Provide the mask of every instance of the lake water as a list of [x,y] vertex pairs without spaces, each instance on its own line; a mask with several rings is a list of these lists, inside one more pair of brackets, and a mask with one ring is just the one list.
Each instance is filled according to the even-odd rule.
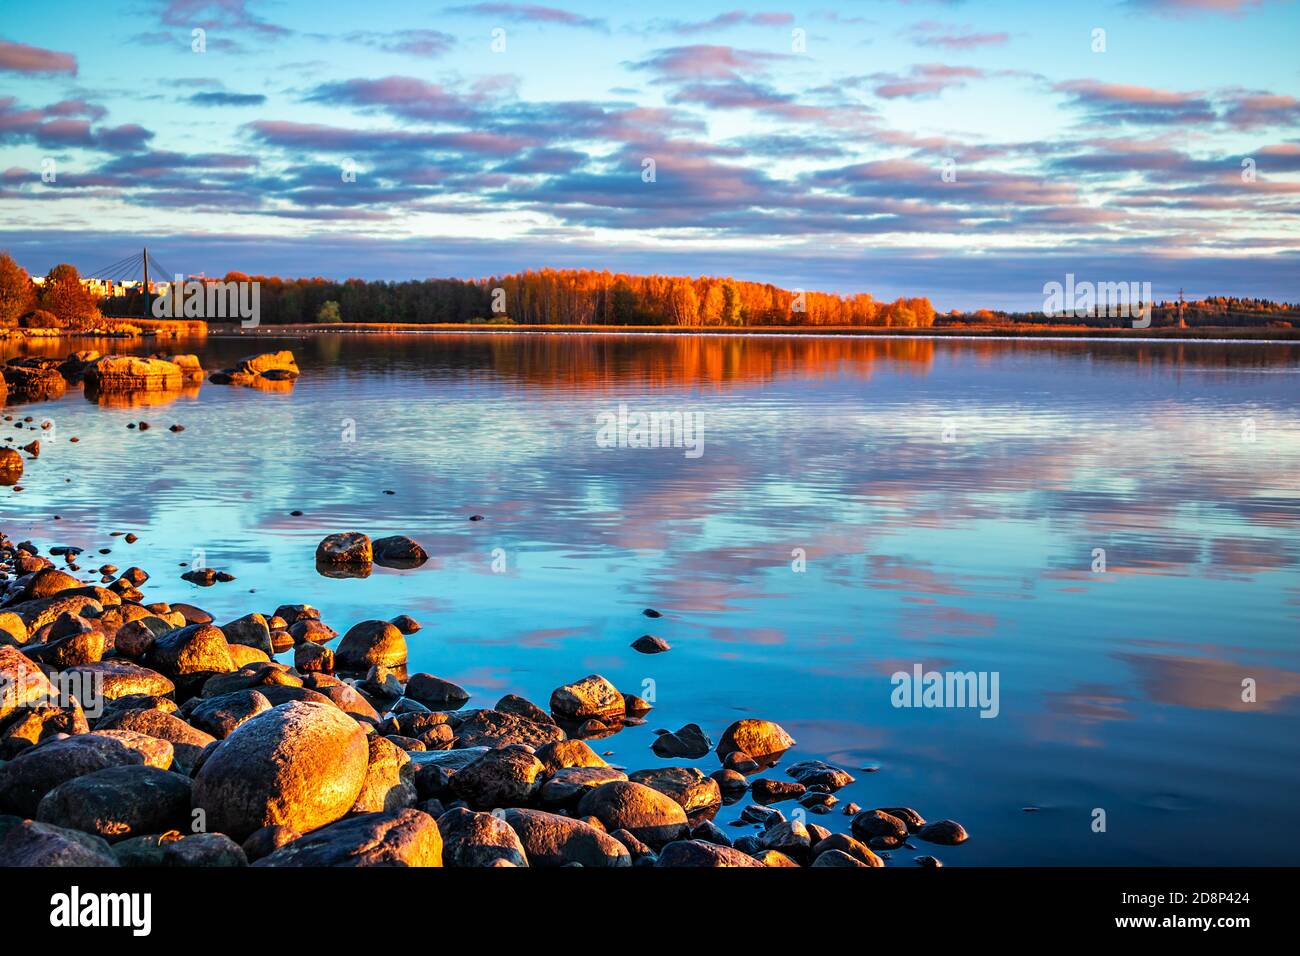
[[[972,833],[966,845],[895,852],[896,865],[929,851],[950,864],[1292,864],[1300,862],[1294,807],[1300,775],[1300,353],[1295,345],[533,335],[337,335],[300,339],[211,339],[125,348],[197,352],[211,370],[252,352],[292,347],[304,374],[290,392],[207,385],[156,404],[94,405],[75,387],[60,401],[5,409],[54,422],[54,438],[28,467],[20,495],[0,489],[0,526],[15,539],[113,550],[105,560],[150,569],[149,598],[199,603],[220,620],[305,600],[341,633],[358,620],[412,613],[425,627],[410,639],[411,666],[462,683],[482,707],[513,691],[545,705],[554,686],[596,672],[657,702],[646,724],[593,743],[629,770],[669,764],[651,753],[652,730],[699,722],[715,741],[730,721],[752,715],[779,721],[799,742],[785,760],[818,757],[846,766],[858,781],[837,795],[866,807],[911,805],[929,819],[956,818]],[[322,535],[347,530],[414,536],[433,557],[423,568],[338,581],[317,575],[312,555]],[[998,675],[998,716],[984,719],[975,708],[895,708],[891,674],[916,667]],[[698,458],[679,448],[601,447],[598,415],[636,411],[698,414],[704,443]],[[238,580],[202,590],[179,579],[195,549]],[[671,642],[671,652],[647,657],[628,645],[647,632]],[[89,344],[40,342],[25,349],[58,355]],[[840,809],[808,820],[847,831]],[[141,539],[130,547],[108,532],[134,531]]]

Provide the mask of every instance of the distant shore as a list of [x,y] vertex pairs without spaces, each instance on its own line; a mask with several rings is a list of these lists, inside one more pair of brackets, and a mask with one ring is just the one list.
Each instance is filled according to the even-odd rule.
[[488,334],[550,333],[555,334],[757,336],[849,336],[920,338],[1055,338],[1178,341],[1183,340],[1230,340],[1276,342],[1300,341],[1300,328],[1243,327],[1153,328],[1149,329],[1034,326],[992,326],[909,328],[858,326],[748,326],[742,327],[686,326],[530,325],[371,323],[273,325],[244,328],[237,324],[214,324],[208,326],[208,334],[219,336],[287,336],[334,333],[341,334],[471,333]]
[[151,320],[106,316],[102,324],[92,329],[0,329],[0,340],[180,338],[198,336],[233,337],[294,337],[322,334],[555,334],[762,337],[855,337],[921,339],[1055,339],[1175,342],[1184,341],[1231,341],[1273,343],[1300,342],[1300,328],[1245,326],[1217,326],[1186,328],[1104,328],[1042,325],[942,326],[919,328],[865,326],[743,326],[739,327],[642,325],[638,326],[589,325],[451,323],[361,323],[260,325],[246,328],[236,323],[206,323],[196,320]]

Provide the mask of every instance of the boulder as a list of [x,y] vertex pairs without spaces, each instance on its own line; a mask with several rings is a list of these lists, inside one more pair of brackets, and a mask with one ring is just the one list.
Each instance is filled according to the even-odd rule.
[[369,763],[366,737],[356,721],[331,705],[290,702],[247,720],[217,745],[194,777],[194,805],[207,810],[209,828],[242,839],[263,826],[280,824],[305,833],[337,820],[351,809],[364,785]]
[[652,749],[656,755],[670,759],[698,759],[706,756],[713,747],[712,741],[697,724],[692,723],[684,726],[679,731],[662,734],[652,743]]
[[8,364],[0,368],[0,373],[6,382],[11,399],[26,401],[51,401],[59,398],[66,392],[67,382],[55,367],[36,367]]
[[843,851],[833,849],[820,854],[816,857],[811,865],[815,867],[854,867],[863,868],[869,865]]
[[916,836],[922,840],[941,845],[955,845],[965,842],[969,837],[967,832],[961,824],[951,820],[942,820],[925,824],[916,831]]
[[852,818],[851,825],[853,836],[862,841],[869,841],[874,838],[884,838],[899,846],[906,841],[908,833],[906,824],[900,819],[880,810],[862,810]]
[[422,811],[405,808],[394,812],[362,814],[324,827],[288,843],[256,862],[255,866],[280,867],[288,866],[337,867],[381,866],[392,867],[442,867],[443,846],[437,820]]
[[578,863],[584,867],[627,867],[631,865],[630,854],[625,846],[607,833],[585,822],[556,814],[530,809],[510,808],[503,811],[505,820],[518,836],[532,867],[556,867]]
[[535,753],[546,767],[548,772],[552,774],[564,768],[581,767],[608,767],[608,763],[591,748],[584,740],[561,740],[541,746]]
[[90,732],[88,721],[80,704],[72,697],[66,706],[55,703],[33,703],[23,708],[6,724],[0,738],[0,758],[12,757],[22,750],[58,735],[73,735]]
[[[818,842],[812,847],[812,853],[816,859],[827,853],[842,853],[869,867],[884,867],[884,861],[863,843],[845,834],[833,834]],[[824,865],[844,865],[842,864],[820,864]],[[813,865],[818,865],[815,860]]]
[[699,840],[680,840],[668,844],[660,851],[656,865],[660,867],[760,867],[765,865],[740,850]]
[[493,709],[499,712],[512,714],[539,723],[554,723],[552,716],[530,701],[517,695],[507,694],[498,701]]
[[367,620],[354,625],[344,636],[335,653],[336,667],[341,670],[365,673],[374,665],[393,667],[404,665],[407,659],[407,647],[404,635],[391,623],[380,620]]
[[539,789],[545,768],[535,755],[522,747],[510,746],[489,751],[454,775],[451,780],[451,788],[455,795],[476,809],[488,809],[525,805],[531,802]]
[[382,566],[398,568],[413,568],[424,564],[428,559],[428,554],[421,546],[409,537],[401,536],[392,536],[376,539],[373,543],[373,561]]
[[607,766],[598,767],[572,767],[558,770],[545,781],[540,790],[539,797],[541,804],[552,807],[562,807],[577,803],[586,792],[606,783],[627,780],[627,776],[623,771]]
[[501,747],[513,744],[523,744],[537,749],[565,739],[564,731],[554,724],[543,724],[512,715],[489,710],[477,710],[469,713],[454,726],[458,747],[486,746],[491,747]]
[[291,828],[277,825],[260,828],[244,840],[241,846],[249,862],[254,862],[268,855],[277,849],[297,839],[302,835]]
[[157,638],[175,630],[172,624],[161,617],[154,615],[149,615],[125,623],[117,630],[114,640],[114,646],[118,653],[135,660],[143,659],[153,645]]
[[469,700],[470,694],[457,684],[426,673],[416,673],[409,677],[405,690],[406,696],[423,704],[432,710],[439,711],[456,710]]
[[191,781],[180,774],[144,765],[121,765],[89,773],[64,782],[45,794],[38,806],[36,816],[39,821],[98,835],[109,842],[146,834],[188,828],[190,820]]
[[97,731],[116,730],[129,731],[169,742],[173,746],[175,761],[181,771],[188,772],[195,766],[204,749],[214,741],[214,737],[193,727],[173,714],[154,709],[132,709],[117,713],[98,722]]
[[230,644],[238,644],[258,649],[273,657],[275,652],[270,635],[270,630],[265,617],[257,613],[249,613],[221,627],[226,641]]
[[217,739],[224,739],[247,720],[271,709],[272,705],[264,695],[252,688],[202,699],[190,713],[189,718],[193,726]]
[[262,375],[273,370],[292,373],[295,377],[300,374],[293,352],[286,350],[281,350],[273,353],[264,353],[246,357],[240,360],[236,367],[237,371]]
[[443,865],[449,867],[483,867],[493,865],[495,861],[505,860],[515,866],[523,867],[528,865],[525,849],[517,833],[504,819],[493,814],[455,808],[445,812],[436,819],[443,842]]
[[178,365],[162,359],[131,356],[103,356],[84,366],[83,375],[87,386],[91,391],[154,390],[179,390],[184,386],[185,374]]
[[412,806],[417,802],[418,795],[414,780],[415,768],[406,752],[389,740],[379,735],[369,735],[367,741],[369,754],[367,770],[362,788],[351,810],[352,813],[392,811]]
[[370,565],[374,559],[372,542],[367,535],[355,532],[329,534],[319,543],[316,553],[317,564],[332,565]]
[[226,639],[221,629],[211,624],[197,623],[167,633],[155,639],[145,656],[145,663],[172,678],[218,673],[230,673],[236,670],[228,651]]
[[0,867],[114,867],[118,865],[107,842],[100,837],[33,820],[24,820],[10,828],[0,843]]
[[[25,466],[23,456],[16,450],[8,446],[0,448],[0,486],[13,486],[21,479]],[[0,404],[3,404],[4,390],[0,387]]]
[[730,753],[739,751],[762,763],[772,762],[797,742],[775,722],[758,719],[742,719],[731,724],[724,732],[716,748],[717,755],[723,759]]
[[687,830],[686,814],[682,807],[670,797],[652,788],[639,783],[629,781],[608,783],[586,794],[578,804],[578,815],[593,816],[600,820],[606,830],[625,829],[650,846],[656,849],[686,836]]
[[152,669],[119,659],[111,659],[70,669],[64,674],[75,675],[88,686],[98,684],[102,698],[106,700],[113,700],[121,697],[138,695],[161,697],[172,695],[176,689],[174,683],[162,674]]
[[0,646],[0,724],[16,713],[37,703],[50,701],[57,696],[55,689],[37,665],[17,649],[9,646]]
[[800,783],[807,787],[815,787],[829,791],[836,791],[854,782],[854,777],[842,769],[819,760],[803,760],[795,763],[786,768],[786,773]]
[[95,731],[61,739],[53,739],[25,750],[12,760],[0,765],[0,809],[30,817],[34,816],[43,797],[62,783],[95,771],[123,765],[149,765],[168,770],[172,761],[172,747],[165,742],[124,731],[99,732]]
[[601,719],[621,719],[625,714],[625,704],[621,693],[607,680],[599,675],[590,675],[580,680],[560,687],[553,691],[550,701],[551,712],[570,721],[580,721],[592,718]]
[[722,802],[721,790],[716,780],[703,774],[699,769],[691,767],[669,767],[636,771],[628,776],[629,780],[649,787],[667,796],[689,814],[712,807],[720,806]]
[[751,795],[755,801],[764,804],[770,804],[798,798],[805,793],[806,788],[800,783],[762,778],[752,781],[750,788]]

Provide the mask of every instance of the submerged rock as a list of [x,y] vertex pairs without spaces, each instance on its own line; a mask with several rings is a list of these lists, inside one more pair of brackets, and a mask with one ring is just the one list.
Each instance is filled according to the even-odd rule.
[[943,845],[955,845],[965,842],[969,837],[967,832],[961,824],[951,820],[942,820],[921,826],[916,832],[917,837],[928,842]]
[[678,731],[660,735],[652,744],[652,749],[656,755],[666,758],[698,759],[706,756],[713,747],[712,741],[697,724],[690,723],[684,726]]

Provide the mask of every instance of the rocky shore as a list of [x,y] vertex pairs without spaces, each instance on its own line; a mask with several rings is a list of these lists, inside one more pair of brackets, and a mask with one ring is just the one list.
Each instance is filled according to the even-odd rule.
[[[78,579],[78,548],[62,546],[43,556],[34,544],[0,539],[5,588],[0,599],[0,866],[779,866],[882,866],[922,842],[950,846],[966,840],[965,830],[953,821],[928,822],[913,808],[840,806],[836,793],[855,779],[847,770],[813,759],[786,760],[797,742],[773,720],[746,718],[721,729],[717,743],[696,723],[658,735],[652,752],[660,761],[717,758],[718,770],[665,764],[634,770],[609,764],[589,743],[644,720],[652,705],[594,673],[558,685],[544,706],[508,693],[490,707],[468,708],[469,692],[431,673],[407,674],[408,640],[418,640],[419,624],[411,616],[357,622],[340,635],[308,604],[282,605],[221,623],[197,606],[151,600],[142,593],[151,578],[142,568],[99,567],[98,584]],[[735,838],[713,822],[719,808],[746,800]],[[906,862],[938,865],[928,853]]]
[[[342,634],[307,603],[255,608],[223,622],[198,606],[145,594],[155,582],[142,567],[80,567],[89,554],[79,544],[12,542],[0,533],[0,866],[79,866],[820,867],[938,866],[924,845],[952,847],[968,839],[963,826],[951,820],[928,821],[910,806],[863,808],[836,795],[855,781],[849,770],[798,753],[798,742],[773,718],[744,718],[718,728],[695,723],[658,731],[641,767],[614,766],[591,743],[645,722],[653,704],[596,674],[566,676],[543,702],[508,693],[489,706],[474,706],[470,692],[437,674],[408,671],[408,645],[421,639],[419,622],[409,615],[344,623]],[[170,389],[206,375],[194,356],[129,357],[78,351],[64,360],[22,358],[2,367],[9,393],[52,395],[79,381],[89,389]],[[404,535],[377,539],[353,531],[326,536],[315,550],[316,567],[327,577],[364,576],[372,565],[415,567],[429,558],[424,548]],[[228,384],[292,383],[300,373],[291,353],[256,355],[208,379]],[[40,451],[0,448],[0,480],[12,484]],[[646,634],[624,653],[673,653],[667,642]],[[202,586],[234,579],[224,572],[202,568],[183,577]],[[738,818],[720,827],[719,810],[740,804]]]

